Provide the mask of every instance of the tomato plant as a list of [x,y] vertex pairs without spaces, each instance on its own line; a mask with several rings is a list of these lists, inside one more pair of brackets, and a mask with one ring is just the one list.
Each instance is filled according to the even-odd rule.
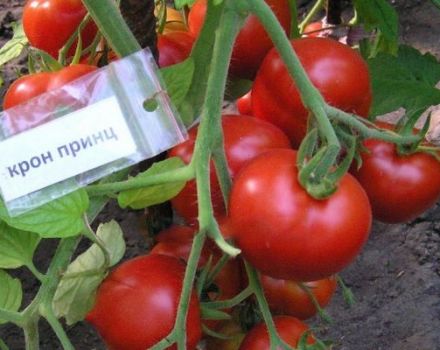
[[[227,115],[222,117],[222,123],[225,141],[225,150],[229,168],[229,173],[233,177],[237,174],[240,169],[248,161],[257,155],[269,149],[276,148],[290,148],[289,141],[282,131],[266,122],[247,116],[241,116]],[[193,222],[197,217],[197,200],[196,185],[194,181],[190,181],[185,187],[176,197],[172,199],[172,204],[178,213],[189,222]],[[197,128],[192,128],[189,133],[189,140],[175,147],[169,153],[170,157],[178,156],[186,163],[190,163],[193,152],[197,132]],[[225,211],[223,199],[213,166],[211,166],[211,195],[216,215],[223,215]]]
[[[162,255],[147,255],[128,260],[116,268],[105,280],[98,289],[95,305],[87,316],[87,320],[95,326],[109,347],[115,350],[122,349],[143,350],[152,346],[167,335],[172,330],[177,314],[177,307],[181,291],[184,272],[184,266],[175,258]],[[192,293],[187,322],[187,349],[194,349],[201,337],[200,311],[196,295]],[[175,345],[168,349],[178,349]]]
[[265,275],[261,275],[261,281],[267,301],[271,310],[275,314],[279,314],[292,316],[304,320],[313,317],[318,311],[311,297],[303,288],[308,288],[310,293],[314,296],[319,305],[323,308],[328,305],[336,289],[337,283],[335,278],[331,277],[315,281],[305,282],[302,287],[299,282],[288,280],[276,279]]
[[250,91],[244,95],[237,100],[237,108],[240,114],[247,115],[252,115],[252,106],[251,93]]
[[241,327],[236,321],[232,320],[227,321],[223,322],[216,328],[216,332],[226,337],[226,339],[211,337],[207,338],[206,345],[206,350],[238,350],[242,341],[245,336],[245,334]]
[[[409,154],[399,154],[394,144],[376,139],[366,139],[363,144],[366,150],[361,154],[362,166],[358,170],[353,167],[352,172],[364,188],[369,198],[372,208],[374,218],[387,223],[400,223],[412,220],[434,205],[440,197],[440,162],[432,155],[421,152]],[[385,127],[389,129],[393,127],[389,125]]]
[[231,224],[234,231],[234,238],[245,258],[263,273],[275,278],[288,279],[300,281],[310,281],[325,278],[341,270],[354,259],[367,239],[371,224],[371,209],[365,192],[356,180],[348,174],[343,177],[336,192],[325,200],[315,200],[300,185],[297,179],[296,152],[292,150],[274,150],[264,153],[245,166],[236,178],[231,192],[229,205]]
[[[299,320],[289,316],[278,316],[274,317],[274,321],[276,329],[281,339],[291,346],[295,348],[303,335],[308,330],[308,326]],[[267,350],[271,349],[269,336],[266,324],[264,323],[260,323],[248,332],[243,340],[239,349],[242,350]],[[312,344],[315,342],[312,336],[310,334],[307,338],[307,344]]]
[[[23,24],[25,33],[28,38],[31,45],[47,52],[54,57],[57,57],[59,51],[73,34],[88,12],[83,5],[81,0],[28,0],[23,10]],[[82,42],[82,46],[86,47],[91,44],[96,34],[96,27],[91,21],[84,29],[81,33]],[[70,50],[70,54],[74,54],[74,47]]]
[[[271,49],[273,45],[269,37],[256,16],[252,15],[246,18],[245,22],[236,39],[231,61],[230,74],[237,77],[252,79],[257,71],[267,52]],[[188,18],[188,23],[190,31],[196,36],[199,34],[203,24],[207,6],[205,0],[198,0],[191,9]],[[269,5],[283,27],[287,34],[290,30],[290,10],[288,0],[264,0]]]
[[[367,117],[372,98],[368,68],[366,64],[359,54],[351,48],[334,40],[325,38],[301,38],[303,39],[292,40],[291,43],[312,83],[318,89],[329,104],[345,111]],[[297,87],[290,77],[285,66],[276,50],[272,49],[265,58],[259,69],[252,88],[252,110],[255,117],[272,122],[283,130],[290,138],[294,147],[298,147],[306,132],[308,112],[303,105]]]
[[158,34],[158,40],[157,45],[159,52],[159,67],[165,67],[182,62],[184,60],[188,57],[192,49],[194,42],[194,38],[190,33],[182,31],[174,31],[164,34]]

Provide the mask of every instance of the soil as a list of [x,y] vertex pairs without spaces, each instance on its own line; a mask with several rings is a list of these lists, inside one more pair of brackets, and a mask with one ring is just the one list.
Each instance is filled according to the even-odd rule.
[[[334,342],[334,349],[345,350],[440,350],[440,203],[413,222],[403,225],[388,225],[375,222],[368,242],[362,253],[354,263],[341,274],[344,279],[355,295],[357,303],[350,308],[343,300],[342,295],[338,293],[327,310],[334,321],[331,325],[325,326],[314,320],[315,326],[319,328],[322,336]],[[400,14],[401,28],[401,40],[414,46],[423,51],[431,52],[440,58],[440,12],[427,0],[393,1]],[[112,204],[99,220],[105,221],[114,216],[123,228],[128,242],[127,258],[147,251],[148,242],[139,230],[139,213],[121,211]],[[0,5],[0,48],[11,35],[11,23],[20,17],[23,0],[1,0]],[[72,327],[67,327],[68,334],[76,349],[105,349],[94,330],[84,323],[80,323]],[[24,349],[23,336],[19,328],[9,325],[1,325],[0,330],[0,338],[4,340],[12,350]],[[24,303],[29,302],[39,285],[26,270],[17,270],[13,273],[22,280],[24,291]],[[35,264],[43,269],[47,264],[56,244],[56,240],[49,240],[40,246],[35,259]],[[61,349],[60,344],[47,325],[41,321],[41,348],[47,350]],[[22,69],[22,62],[18,60],[1,71],[5,82],[0,94],[15,77],[16,70]]]

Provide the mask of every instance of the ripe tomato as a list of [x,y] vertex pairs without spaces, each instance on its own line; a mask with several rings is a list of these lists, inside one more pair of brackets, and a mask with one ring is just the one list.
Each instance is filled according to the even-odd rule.
[[[143,350],[151,347],[170,333],[173,328],[177,314],[177,308],[181,292],[185,268],[178,260],[172,257],[161,255],[147,255],[128,260],[115,269],[104,281],[100,286],[97,293],[96,302],[86,319],[96,327],[109,348],[113,350],[129,349],[134,350]],[[187,349],[194,349],[201,337],[201,328],[199,304],[195,293],[192,293],[186,327],[187,337]],[[167,349],[177,349],[177,345],[173,345]]]
[[[246,20],[236,39],[232,55],[230,70],[231,75],[242,78],[253,79],[260,65],[268,51],[272,48],[273,44],[263,27],[260,23],[256,16],[250,15]],[[191,32],[197,37],[203,24],[207,8],[207,4],[206,0],[197,0],[191,9],[188,16],[188,25]],[[272,9],[285,31],[289,34],[290,28],[290,10],[288,0],[264,0]]]
[[[65,84],[85,74],[96,70],[96,67],[87,65],[73,65],[56,72],[45,72],[32,74],[21,77],[11,84],[4,98],[4,109],[11,108],[27,101],[41,94],[60,87]],[[62,101],[56,100],[56,106],[49,106],[50,102],[55,104],[55,99],[49,99],[44,102],[45,114],[39,113],[35,113],[35,106],[29,106],[30,111],[25,113],[22,109],[15,111],[11,111],[5,114],[6,121],[8,129],[14,134],[35,126],[47,121],[51,116],[47,111],[55,110],[61,102],[71,105],[72,96],[65,94]]]
[[[280,337],[283,340],[289,345],[295,348],[304,333],[309,329],[307,325],[295,318],[288,316],[278,316],[274,318],[275,326]],[[243,340],[239,349],[242,350],[270,350],[270,339],[266,324],[263,322],[258,324],[248,332]],[[310,334],[307,338],[307,344],[313,344],[315,341]]]
[[[178,258],[186,263],[189,257],[192,245],[194,235],[197,231],[194,227],[174,225],[160,233],[155,237],[158,242],[151,250],[151,254],[159,254],[171,256]],[[242,272],[240,259],[231,259],[224,265],[222,269],[216,277],[214,282],[218,289],[218,292],[209,294],[212,300],[225,300],[233,297],[241,291]],[[212,241],[207,241],[203,249],[198,265],[199,268],[203,268],[211,257],[213,267],[221,257],[221,253]]]
[[3,106],[4,109],[7,109],[24,102],[43,93],[47,91],[50,80],[54,73],[46,72],[40,72],[42,73],[37,73],[23,76],[16,80],[11,84],[4,97]]
[[[394,144],[374,139],[364,140],[364,145],[369,152],[362,153],[362,167],[358,170],[352,169],[353,174],[364,188],[370,200],[374,218],[387,223],[403,223],[413,219],[435,204],[440,197],[440,162],[430,155],[425,153],[416,153],[409,155],[399,155]],[[381,123],[381,126],[390,129],[392,126]]]
[[311,37],[319,37],[322,32],[321,29],[323,29],[323,24],[320,20],[319,21],[310,23],[305,27],[304,32],[304,36]]
[[[292,45],[296,52],[311,81],[323,95],[328,103],[345,111],[367,116],[371,102],[372,96],[368,68],[361,56],[351,48],[334,40],[326,38],[303,38],[291,41]],[[273,48],[267,55],[260,68],[253,84],[252,93],[252,108],[254,116],[272,122],[286,132],[290,138],[294,147],[298,147],[306,132],[308,112],[303,105],[298,90],[290,76],[277,51]]]
[[[260,277],[264,292],[271,311],[275,314],[280,314],[292,316],[304,320],[312,317],[318,312],[312,300],[296,281],[276,279],[262,274]],[[334,277],[303,283],[315,297],[320,306],[324,307],[328,305],[336,289],[337,283]]]
[[[234,177],[244,164],[259,154],[269,149],[276,148],[289,148],[290,146],[288,139],[281,130],[268,123],[249,116],[228,115],[222,117],[222,123],[224,134],[225,146],[225,150],[231,176]],[[189,181],[184,188],[175,198],[171,200],[173,206],[179,215],[183,217],[188,223],[192,223],[196,220],[198,211],[197,204],[197,194],[195,181]],[[194,128],[189,131],[189,140],[173,148],[169,153],[170,157],[178,156],[186,163],[190,162],[194,148],[195,140],[197,133],[197,128]],[[221,192],[215,173],[214,167],[211,165],[211,194],[215,214],[218,216],[224,215],[225,209]]]
[[[54,57],[58,57],[58,52],[65,44],[75,31],[87,13],[86,9],[83,5],[81,0],[28,0],[23,10],[23,25],[25,33],[31,45],[47,52]],[[95,25],[91,22],[85,28],[81,34],[83,48],[89,46],[93,40],[97,30]],[[68,52],[73,55],[75,46]]]
[[157,45],[159,53],[159,66],[164,67],[179,63],[185,60],[190,55],[194,42],[194,37],[187,32],[181,31],[175,31],[165,34],[158,34],[158,40]]
[[238,98],[236,103],[239,113],[243,115],[252,115],[252,108],[251,91],[249,91],[249,92],[242,96],[243,97]]
[[82,76],[83,76],[98,69],[96,66],[85,64],[76,64],[74,65],[68,66],[57,72],[55,72],[50,80],[48,90],[53,90],[59,88],[68,83],[77,79]]
[[366,194],[360,185],[350,174],[346,174],[339,183],[337,191],[326,200],[315,200],[302,188],[297,179],[298,173],[296,165],[296,150],[272,150],[260,155],[243,168],[235,179],[230,196],[229,206],[230,224],[233,229],[235,242],[247,260],[263,273],[275,278],[302,281],[311,281],[328,277],[340,271],[354,259],[367,239],[371,224],[371,209]]

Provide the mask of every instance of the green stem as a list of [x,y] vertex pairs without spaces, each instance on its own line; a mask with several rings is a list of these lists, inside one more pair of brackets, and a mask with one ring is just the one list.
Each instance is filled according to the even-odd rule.
[[255,292],[253,290],[250,285],[248,287],[232,298],[227,300],[218,301],[206,302],[204,304],[207,308],[214,309],[226,309],[231,308],[237,305],[246,299]]
[[355,129],[365,138],[372,138],[394,143],[397,144],[408,144],[419,141],[417,135],[413,135],[403,136],[389,130],[385,130],[381,129],[373,123],[367,120],[368,119],[359,118],[356,116],[342,111],[334,107],[327,105],[325,108],[329,117],[334,120],[349,126]]
[[264,294],[258,274],[255,268],[246,261],[245,262],[245,266],[247,274],[249,281],[249,285],[255,295],[261,312],[269,333],[271,346],[271,350],[279,349],[278,348],[280,345],[283,349],[290,350],[293,349],[283,341],[279,336],[277,331],[268,305]]
[[221,135],[218,136],[219,143],[220,145],[214,148],[212,154],[216,171],[217,178],[221,189],[226,209],[228,208],[228,203],[230,190],[232,185],[232,181],[229,172],[227,160],[224,149],[224,142],[223,133],[219,130]]
[[175,170],[153,175],[142,177],[144,178],[132,178],[128,180],[110,183],[105,183],[93,185],[89,185],[86,189],[90,196],[96,196],[128,190],[134,189],[138,189],[150,186],[173,182],[187,181],[194,178],[194,170],[193,165],[189,165]]
[[128,27],[119,10],[114,0],[82,0],[93,19],[108,42],[118,56],[122,57],[127,56],[142,49],[136,39]]
[[289,4],[290,12],[291,15],[290,30],[289,38],[293,39],[294,38],[299,38],[302,36],[301,35],[298,24],[298,14],[297,1],[295,0],[288,0]]
[[87,24],[90,22],[91,18],[89,14],[87,14],[83,19],[73,34],[72,34],[63,47],[59,52],[59,55],[58,60],[64,65],[66,60],[66,56],[67,56],[69,50],[74,43],[76,39],[80,36],[80,34]]
[[313,6],[299,26],[301,35],[303,33],[304,33],[305,28],[314,18],[323,7],[324,7],[325,3],[326,0],[317,0]]
[[60,341],[62,346],[64,350],[75,350],[75,349],[63,328],[61,324],[55,315],[51,306],[51,305],[42,304],[40,307],[40,312],[43,317],[47,320],[49,324],[52,328]]
[[178,308],[178,313],[173,331],[164,339],[151,348],[151,350],[160,350],[168,348],[173,343],[177,343],[178,350],[185,350],[186,346],[186,319],[190,304],[191,295],[196,274],[198,263],[206,237],[206,231],[200,231],[194,238],[190,255],[188,259],[187,265],[183,282],[183,285]]
[[26,265],[26,266],[38,280],[42,283],[43,283],[46,278],[46,276],[39,271],[34,264],[33,261],[29,261]]
[[38,323],[39,317],[37,316],[32,316],[26,323],[23,327],[25,338],[25,349],[28,350],[38,350],[39,348],[39,340]]
[[0,308],[0,319],[4,321],[11,322],[17,325],[18,325],[22,324],[24,319],[22,315],[18,312],[16,312]]
[[9,350],[9,348],[4,341],[0,338],[0,350]]
[[99,247],[103,254],[104,258],[104,264],[101,269],[107,269],[111,265],[109,252],[108,251],[105,246],[101,240],[96,234],[90,225],[87,215],[84,215],[83,220],[85,228],[85,230],[84,235],[88,238],[95,244]]

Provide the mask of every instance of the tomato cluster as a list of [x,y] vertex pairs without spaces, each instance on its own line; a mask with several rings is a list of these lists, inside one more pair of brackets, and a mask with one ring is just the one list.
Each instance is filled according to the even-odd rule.
[[[357,256],[368,238],[373,218],[386,222],[397,223],[414,219],[440,198],[440,162],[432,155],[425,153],[404,154],[391,143],[373,139],[363,140],[362,167],[352,166],[350,172],[340,178],[336,190],[324,199],[316,199],[310,195],[299,181],[300,163],[297,149],[306,135],[310,112],[304,105],[297,87],[257,18],[249,15],[235,41],[229,73],[231,77],[254,79],[251,91],[236,101],[240,114],[222,116],[221,123],[224,139],[224,149],[232,187],[226,203],[222,194],[213,161],[209,164],[210,186],[213,214],[225,239],[242,250],[240,256],[225,261],[222,251],[210,240],[206,241],[197,265],[198,274],[191,294],[186,325],[186,349],[195,349],[201,338],[203,326],[232,337],[227,343],[211,338],[207,340],[208,349],[259,350],[271,349],[266,323],[254,321],[246,335],[241,323],[243,316],[240,308],[227,306],[218,319],[201,319],[204,310],[215,302],[230,300],[248,287],[249,281],[244,269],[245,261],[258,270],[260,284],[281,339],[295,348],[302,337],[309,345],[316,342],[303,321],[310,318],[329,303],[336,288],[336,274],[349,265]],[[198,226],[199,205],[195,180],[191,180],[171,201],[175,212],[186,225],[173,225],[156,236],[154,245],[148,254],[124,262],[111,272],[97,290],[96,300],[86,319],[95,326],[110,349],[147,349],[168,336],[175,325],[185,272]],[[334,40],[310,36],[290,41],[312,84],[328,104],[366,118],[371,105],[372,93],[367,65],[355,50]],[[87,12],[80,1],[30,0],[25,7],[23,18],[25,32],[33,46],[56,56],[84,18]],[[159,66],[166,67],[181,62],[189,56],[203,25],[207,7],[207,0],[197,0],[188,13],[188,28],[179,12],[166,8],[170,21],[158,36]],[[53,90],[97,68],[91,65],[75,64],[56,72],[41,72],[24,76],[13,83],[4,98],[4,108],[11,108],[42,93]],[[168,152],[168,157],[179,157],[188,165],[192,160],[198,129],[197,125],[189,131],[189,139]],[[272,9],[286,33],[290,30],[289,0],[264,0]],[[88,45],[95,36],[96,28],[91,22],[81,34],[83,46]],[[14,131],[18,132],[34,125],[34,121],[18,120],[10,121]],[[247,306],[256,304],[256,296],[251,296],[242,302]],[[226,323],[218,321],[226,315],[234,320]],[[51,27],[61,28],[58,33],[52,32]]]

